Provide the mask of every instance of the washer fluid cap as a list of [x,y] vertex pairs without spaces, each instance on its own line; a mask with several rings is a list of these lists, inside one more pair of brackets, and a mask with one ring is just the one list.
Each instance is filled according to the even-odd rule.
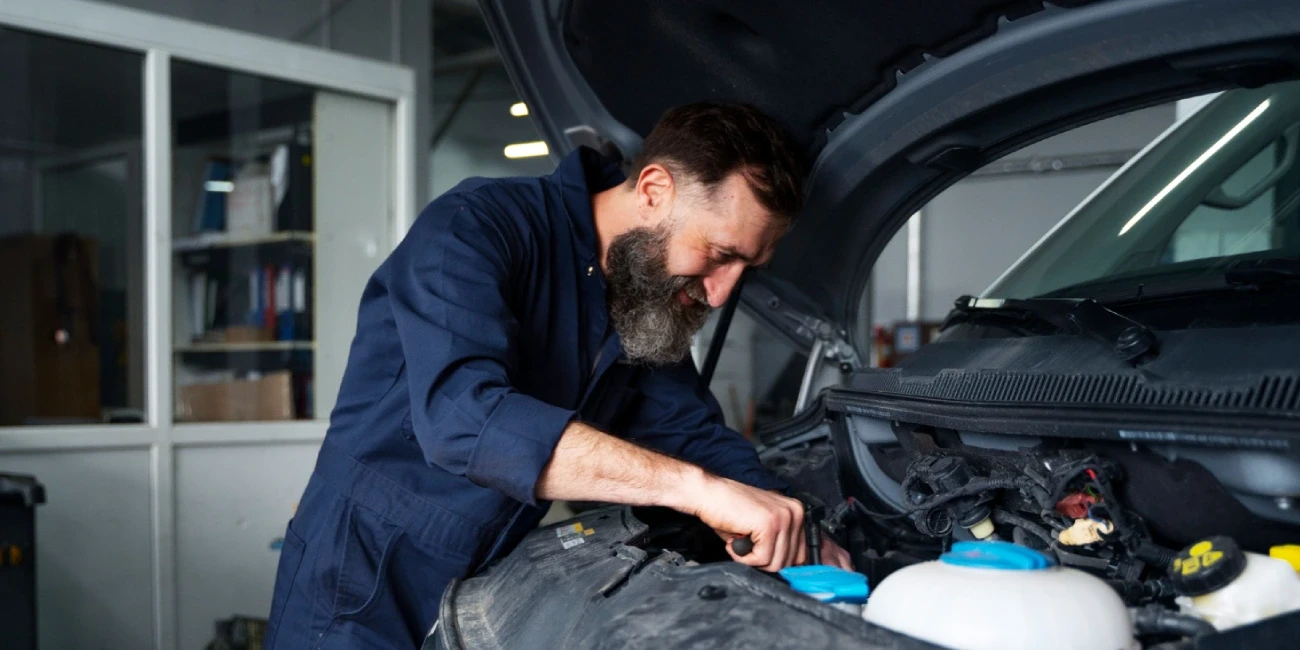
[[783,568],[778,572],[790,585],[792,589],[826,603],[865,603],[869,592],[866,576],[862,574],[827,565],[807,565]]
[[951,565],[972,568],[1025,571],[1046,569],[1054,565],[1054,560],[1041,552],[1022,546],[1011,543],[998,541],[962,541],[954,544],[951,550],[940,557],[941,562]]
[[1274,546],[1270,548],[1270,556],[1285,561],[1293,567],[1296,571],[1300,571],[1300,545],[1291,544]]
[[1224,536],[1214,536],[1198,542],[1184,549],[1175,558],[1170,572],[1171,580],[1176,592],[1181,595],[1193,597],[1210,593],[1226,586],[1242,574],[1246,570],[1247,558],[1232,538]]

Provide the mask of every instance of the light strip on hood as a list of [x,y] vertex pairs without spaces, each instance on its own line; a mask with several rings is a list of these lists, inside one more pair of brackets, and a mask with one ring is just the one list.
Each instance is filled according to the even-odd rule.
[[1120,237],[1126,233],[1164,198],[1182,182],[1193,173],[1218,151],[1256,119],[1269,107],[1271,100],[1266,99],[1204,152],[1162,189],[1129,220],[1119,232]]

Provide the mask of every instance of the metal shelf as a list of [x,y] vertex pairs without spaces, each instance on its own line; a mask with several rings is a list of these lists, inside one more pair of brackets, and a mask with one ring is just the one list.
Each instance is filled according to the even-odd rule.
[[276,351],[299,350],[314,350],[316,346],[315,341],[263,341],[261,342],[214,343],[200,343],[177,345],[173,348],[176,353],[217,353],[240,352]]
[[246,235],[226,233],[207,233],[175,239],[173,243],[173,252],[180,253],[224,248],[245,247],[290,242],[298,242],[311,243],[315,242],[315,233],[308,231],[282,231],[258,235]]

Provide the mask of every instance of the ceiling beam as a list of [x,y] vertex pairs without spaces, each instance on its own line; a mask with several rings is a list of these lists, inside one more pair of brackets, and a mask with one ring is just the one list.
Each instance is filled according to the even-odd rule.
[[500,63],[500,56],[495,47],[488,47],[444,58],[434,62],[433,71],[435,75],[484,67]]

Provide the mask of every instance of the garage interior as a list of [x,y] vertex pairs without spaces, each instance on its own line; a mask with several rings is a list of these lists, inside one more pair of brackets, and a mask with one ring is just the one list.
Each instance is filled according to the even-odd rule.
[[[282,538],[325,433],[355,327],[357,302],[367,279],[426,203],[466,178],[542,175],[555,165],[503,65],[473,0],[9,0],[0,8],[0,259],[0,478],[0,535],[10,535],[34,514],[35,542],[23,551],[33,565],[37,648],[201,650],[268,612]],[[867,363],[888,367],[926,341],[960,295],[979,295],[997,276],[1140,150],[1205,100],[1196,98],[1142,108],[1053,136],[1000,159],[942,192],[895,233],[874,267],[861,340],[874,341]],[[808,354],[741,310],[731,322],[711,386],[729,426],[745,434],[796,414]],[[694,357],[702,363],[717,318],[699,334]],[[228,188],[260,185],[270,190],[253,196]],[[21,567],[0,565],[0,586]]]

